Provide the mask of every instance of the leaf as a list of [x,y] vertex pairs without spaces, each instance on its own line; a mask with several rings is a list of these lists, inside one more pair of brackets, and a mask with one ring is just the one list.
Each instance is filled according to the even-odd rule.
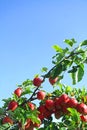
[[55,67],[57,68],[53,68],[55,69],[53,70],[51,75],[54,79],[55,78],[61,74],[62,70],[62,64],[59,64]]
[[85,40],[79,44],[81,45],[79,46],[83,46],[87,45],[87,40]]
[[10,124],[9,123],[5,123],[7,124],[0,125],[0,130],[10,130]]
[[78,70],[78,82],[82,80],[84,73],[84,64],[81,64]]
[[75,39],[66,39],[63,41],[67,44],[72,47],[74,43],[76,43]]
[[77,82],[77,71],[73,73],[71,73],[72,80],[72,84],[75,85]]
[[32,86],[28,86],[30,87],[26,87],[23,92],[22,95],[22,96],[27,94],[31,94],[33,92],[31,90]]
[[40,70],[43,72],[47,72],[48,68],[46,67],[44,67]]
[[63,52],[63,49],[58,45],[53,45],[52,48],[57,52]]
[[80,121],[80,115],[79,111],[78,113],[76,109],[72,108],[68,108],[68,112],[69,111],[73,121],[77,122]]
[[26,80],[22,83],[23,87],[25,87],[29,85],[32,85],[32,81],[28,79]]
[[76,83],[81,81],[83,77],[84,73],[84,66],[85,65],[81,64],[80,65],[76,72],[74,72],[72,71],[71,75],[73,83],[74,86]]

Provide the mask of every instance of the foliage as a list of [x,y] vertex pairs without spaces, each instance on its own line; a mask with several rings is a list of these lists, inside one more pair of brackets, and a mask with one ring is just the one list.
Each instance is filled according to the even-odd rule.
[[[3,99],[4,103],[2,107],[0,109],[0,129],[3,130],[30,130],[34,130],[34,127],[37,130],[86,130],[87,128],[87,91],[85,87],[81,89],[79,88],[72,87],[68,85],[62,84],[61,81],[64,77],[65,76],[65,72],[69,74],[72,80],[72,84],[75,85],[76,83],[81,81],[84,75],[85,65],[86,63],[87,65],[87,39],[82,42],[76,47],[77,43],[75,39],[65,39],[64,42],[65,42],[67,47],[66,48],[62,48],[58,45],[54,45],[53,48],[56,52],[56,53],[52,58],[53,67],[52,67],[49,71],[47,67],[43,67],[41,70],[42,74],[44,72],[46,73],[41,75],[36,75],[32,80],[28,79],[22,83],[23,84],[17,86],[17,89],[13,92],[12,96],[7,99]],[[47,92],[45,91],[43,86],[42,86],[46,79],[48,79],[49,83],[53,86],[53,91],[51,92]],[[36,99],[39,103],[39,105],[38,106],[35,102]]]

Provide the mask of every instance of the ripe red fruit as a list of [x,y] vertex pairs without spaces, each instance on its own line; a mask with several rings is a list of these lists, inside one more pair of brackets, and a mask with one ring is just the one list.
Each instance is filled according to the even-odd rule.
[[54,114],[55,118],[58,119],[61,117],[61,112],[60,111],[56,111]]
[[37,99],[42,100],[44,99],[46,95],[45,92],[41,91],[40,90],[37,94]]
[[78,101],[74,98],[70,98],[68,102],[67,103],[67,107],[73,108],[77,108],[76,107],[78,103]]
[[44,114],[44,118],[48,119],[49,118],[50,118],[53,112],[50,110],[46,109],[45,113]]
[[35,105],[33,103],[29,102],[27,102],[27,105],[31,108],[29,109],[34,110],[35,109]]
[[14,101],[10,101],[10,103],[8,105],[8,110],[12,110],[13,111],[18,107],[18,103],[17,102],[13,100]]
[[81,115],[80,117],[83,122],[87,122],[87,115]]
[[13,120],[8,116],[7,116],[3,118],[2,122],[3,124],[8,123],[13,124]]
[[55,108],[58,110],[60,110],[62,106],[61,105],[61,100],[59,98],[55,98],[54,100],[55,104]]
[[43,113],[39,114],[38,117],[39,117],[41,121],[45,118],[44,117]]
[[22,93],[22,88],[18,88],[13,92],[19,97],[20,97]]
[[87,114],[87,105],[83,103],[77,104],[77,107],[76,108],[79,113],[83,114]]
[[50,84],[53,85],[57,82],[58,78],[59,77],[54,78],[50,77],[49,80]]
[[42,120],[45,118],[47,118],[48,119],[51,115],[53,112],[52,111],[47,109],[45,105],[41,105],[40,107],[39,105],[38,111],[41,113],[37,116]]
[[68,112],[67,107],[66,105],[64,106],[62,106],[62,110],[60,110],[64,113],[62,114],[68,114],[69,110]]
[[43,81],[41,78],[37,77],[36,76],[33,80],[33,84],[38,87],[42,85],[41,84]]
[[39,106],[38,111],[41,113],[39,114],[44,114],[46,111],[46,109],[45,105],[40,105],[42,106]]
[[55,108],[55,104],[53,100],[51,99],[47,99],[45,103],[46,108],[49,110],[53,110]]
[[62,105],[66,105],[66,104],[69,100],[69,96],[66,94],[62,94],[59,98],[61,106]]

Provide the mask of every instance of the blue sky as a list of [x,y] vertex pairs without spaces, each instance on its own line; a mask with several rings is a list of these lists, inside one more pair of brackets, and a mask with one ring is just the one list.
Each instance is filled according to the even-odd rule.
[[[55,53],[53,49],[52,50],[52,45],[57,44],[61,46],[61,47],[65,47],[62,41],[66,38],[74,38],[79,42],[80,42],[87,38],[87,2],[86,0],[60,0],[62,1],[54,0],[4,0],[0,0],[0,75],[0,103],[2,106],[2,102],[1,100],[4,98],[10,97],[12,92],[13,92],[16,87],[16,84],[20,84],[25,80],[29,78],[32,79],[33,77],[36,73],[40,73],[40,69],[44,66],[46,66],[50,69],[51,65],[52,66],[51,62],[51,58]],[[79,84],[80,86],[84,84],[85,86],[86,84],[86,77],[84,77],[83,81]],[[65,79],[66,83],[67,81],[67,76]],[[48,91],[49,89],[49,84],[48,86]]]

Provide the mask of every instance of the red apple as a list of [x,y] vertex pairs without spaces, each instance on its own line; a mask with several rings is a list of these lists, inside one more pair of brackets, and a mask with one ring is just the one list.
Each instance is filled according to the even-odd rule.
[[55,104],[53,100],[51,99],[47,99],[45,103],[47,109],[49,110],[53,110],[55,108]]
[[2,122],[3,124],[8,123],[13,124],[13,120],[8,116],[7,116],[3,118]]
[[59,111],[55,111],[54,115],[56,119],[59,119],[61,116],[61,112]]
[[18,88],[13,92],[19,97],[20,97],[22,93],[22,88],[18,87],[20,88]]
[[62,105],[66,105],[66,104],[69,100],[69,96],[66,94],[62,94],[59,98],[61,106]]
[[45,113],[43,113],[45,119],[46,117],[46,119],[50,118],[53,112],[50,110],[46,109]]
[[34,110],[35,109],[35,105],[33,103],[29,102],[27,102],[27,105],[31,108],[29,109]]
[[83,122],[87,122],[87,115],[81,115],[80,117]]
[[38,110],[40,113],[41,114],[45,113],[46,112],[46,108],[45,105],[40,105],[42,106],[39,106]]
[[8,105],[8,110],[12,110],[13,111],[18,107],[18,103],[15,101],[14,100],[10,101],[10,103]]
[[33,80],[33,85],[38,87],[42,85],[41,84],[43,81],[41,78],[37,77],[36,76]]
[[44,117],[43,113],[39,114],[38,117],[39,117],[41,121],[45,118]]
[[55,109],[60,110],[62,106],[61,105],[61,101],[57,96],[54,100],[55,104]]
[[79,105],[78,103],[76,108],[79,113],[83,114],[87,114],[87,105],[83,103],[79,103]]
[[67,109],[67,108],[66,104],[65,106],[63,105],[61,110],[63,113],[64,114],[68,114],[69,112]]
[[74,98],[70,98],[68,102],[67,103],[67,107],[73,108],[77,108],[76,107],[78,103],[78,101]]
[[57,82],[58,78],[59,77],[54,78],[50,77],[49,80],[50,84],[53,85]]
[[[51,116],[52,112],[52,111],[47,109],[45,105],[44,104],[40,106],[39,106],[38,110],[40,113],[39,114],[41,118],[39,119],[43,120],[44,118],[48,118],[47,119]],[[39,116],[38,115],[38,117],[39,117]]]
[[42,100],[44,99],[46,95],[44,91],[39,91],[37,94],[37,99]]

